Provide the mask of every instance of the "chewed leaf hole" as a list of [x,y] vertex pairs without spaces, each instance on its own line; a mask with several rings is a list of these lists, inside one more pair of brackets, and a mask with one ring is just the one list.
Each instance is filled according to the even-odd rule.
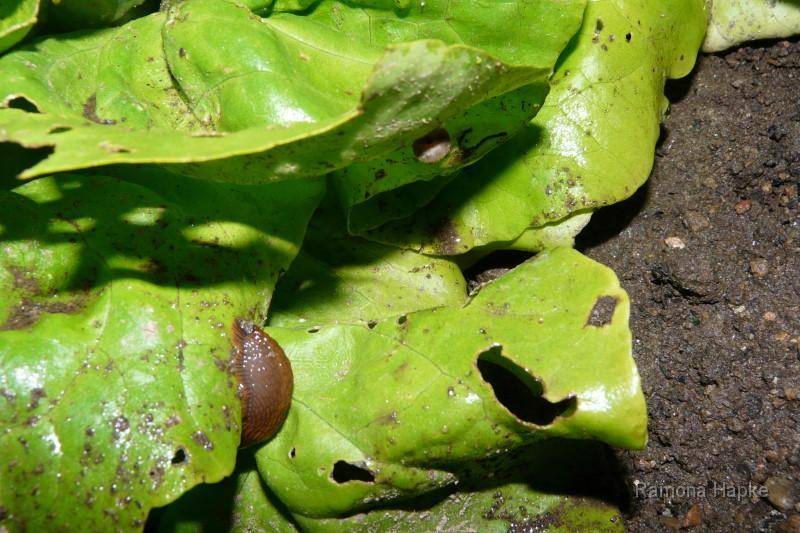
[[544,388],[541,382],[522,368],[503,356],[501,346],[495,346],[477,356],[477,366],[484,381],[492,387],[496,399],[514,416],[522,421],[542,426],[551,424],[558,416],[568,416],[573,413],[577,405],[577,398],[570,397],[555,403],[542,397]]
[[618,298],[611,296],[601,296],[596,300],[587,320],[586,325],[596,327],[603,327],[611,323],[613,318],[614,312],[618,303]]
[[340,460],[335,463],[333,469],[331,477],[335,482],[340,484],[354,481],[358,481],[372,483],[375,481],[375,477],[373,473],[367,469],[361,466]]
[[50,128],[49,128],[47,132],[49,134],[58,134],[68,132],[72,130],[74,128],[67,126],[54,126]]
[[184,463],[186,460],[186,454],[184,448],[178,448],[173,456],[171,460],[171,464],[175,465]]
[[30,100],[22,96],[18,96],[6,102],[5,107],[15,109],[22,110],[31,113],[40,113],[40,112],[36,105]]
[[54,147],[48,146],[37,148],[26,148],[18,144],[9,142],[0,142],[0,159],[3,163],[3,173],[7,179],[12,178],[20,174],[27,169],[37,165],[55,152]]
[[414,141],[413,146],[413,152],[416,159],[424,163],[436,163],[442,160],[447,156],[451,149],[451,139],[449,134],[445,129],[439,128]]

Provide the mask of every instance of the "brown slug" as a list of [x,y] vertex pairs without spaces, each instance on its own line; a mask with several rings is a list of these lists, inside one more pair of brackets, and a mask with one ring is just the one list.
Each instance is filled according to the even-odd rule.
[[239,381],[239,396],[242,403],[242,429],[240,447],[244,447],[267,440],[276,433],[284,421],[291,403],[293,387],[293,375],[290,363],[283,350],[273,339],[252,322],[237,318],[232,324],[232,339],[234,350],[232,361],[234,371]]

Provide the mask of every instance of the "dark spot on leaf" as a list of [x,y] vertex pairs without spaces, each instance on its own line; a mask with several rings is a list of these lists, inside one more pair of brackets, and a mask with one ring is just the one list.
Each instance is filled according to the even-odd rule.
[[179,55],[181,58],[185,58],[187,54],[186,49],[182,47],[180,48],[179,49]]
[[439,128],[414,141],[412,148],[415,158],[424,163],[437,163],[446,157],[452,148],[450,134],[444,129]]
[[632,39],[632,34],[630,32],[625,34],[625,40],[629,43],[630,43]]
[[49,134],[58,134],[68,132],[72,130],[74,128],[67,126],[54,126],[50,128],[49,128],[47,132]]
[[38,408],[40,399],[46,397],[46,394],[43,388],[35,388],[31,390],[31,400],[29,404],[29,409],[32,410]]
[[153,482],[154,487],[160,486],[163,480],[164,471],[163,467],[157,465],[150,469],[149,476]]
[[373,329],[377,326],[378,322],[375,320],[370,320],[367,325],[369,329]]
[[1,389],[0,390],[0,396],[3,396],[9,403],[13,403],[16,399],[16,394],[12,391],[8,389],[4,388],[3,388]]
[[576,398],[570,397],[555,403],[543,398],[544,386],[538,379],[531,375],[524,369],[502,355],[502,346],[494,346],[479,355],[477,361],[477,366],[484,381],[491,386],[495,397],[510,413],[522,421],[542,426],[551,424],[558,416],[567,416],[575,410],[577,403]]
[[377,418],[374,422],[382,425],[397,424],[398,422],[398,415],[396,411],[392,411],[392,412]]
[[376,181],[383,179],[386,175],[386,171],[383,169],[378,169],[380,170],[376,171],[374,176]]
[[398,317],[397,322],[398,325],[402,325],[406,323],[407,321],[407,316],[405,315],[401,315],[403,316]]
[[595,33],[599,33],[603,31],[604,25],[602,19],[598,18],[596,21],[595,29]]
[[82,113],[83,117],[95,123],[103,125],[112,125],[116,124],[116,121],[111,119],[102,119],[97,114],[97,99],[96,94],[92,94],[86,101],[83,106],[83,111]]
[[375,482],[375,477],[373,473],[365,467],[340,460],[335,463],[333,469],[331,478],[336,482],[340,484],[355,481],[370,483]]
[[296,448],[294,447],[292,447],[289,453],[289,457],[291,458],[295,458],[296,456]]
[[181,419],[176,415],[173,415],[167,419],[165,423],[165,427],[170,428],[175,426],[181,423]]
[[129,429],[130,425],[128,420],[125,416],[121,415],[115,418],[112,422],[112,429],[113,427],[112,436],[114,440],[118,439],[120,435]]
[[197,431],[192,435],[192,439],[193,439],[195,443],[201,446],[206,450],[213,450],[213,444],[203,431]]
[[320,331],[320,327],[315,327],[317,326],[310,328],[307,331],[307,333],[316,333]]
[[596,301],[586,322],[586,326],[603,327],[611,323],[618,300],[616,297],[610,296],[601,296]]
[[40,113],[39,109],[32,101],[27,98],[23,96],[18,96],[6,102],[5,107],[20,110],[31,113]]
[[86,299],[85,296],[79,296],[72,300],[68,301],[53,302],[47,301],[35,301],[30,298],[23,298],[18,305],[11,310],[5,322],[0,327],[0,331],[9,330],[18,330],[27,328],[36,323],[42,313],[61,314],[72,314],[78,312],[84,308]]
[[178,448],[174,454],[171,460],[171,464],[176,465],[184,463],[186,459],[186,454],[184,448]]

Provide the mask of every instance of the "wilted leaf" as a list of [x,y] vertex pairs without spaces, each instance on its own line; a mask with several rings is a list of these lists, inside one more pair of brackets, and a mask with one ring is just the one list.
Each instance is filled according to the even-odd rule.
[[0,236],[3,254],[0,264],[0,423],[4,429],[0,439],[0,507],[11,529],[46,530],[68,529],[79,523],[86,530],[141,527],[150,507],[166,504],[197,483],[217,481],[232,471],[239,441],[240,409],[233,376],[228,370],[230,325],[235,317],[263,317],[275,282],[296,254],[308,220],[324,189],[320,181],[289,182],[259,187],[219,185],[177,177],[145,168],[138,175],[119,178],[66,175],[38,180],[1,195]]

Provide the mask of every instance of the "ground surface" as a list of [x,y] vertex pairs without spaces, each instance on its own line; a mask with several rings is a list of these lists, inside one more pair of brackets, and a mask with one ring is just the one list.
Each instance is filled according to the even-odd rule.
[[[800,42],[773,42],[701,58],[693,77],[671,84],[667,93],[673,103],[657,153],[655,169],[648,185],[630,200],[597,213],[588,229],[579,237],[578,248],[615,270],[631,297],[635,355],[642,377],[650,413],[650,443],[643,452],[619,453],[620,477],[628,492],[627,524],[630,531],[666,530],[689,526],[708,531],[800,531],[800,238],[797,185],[800,180]],[[747,491],[750,484],[753,491],[738,498],[729,490]],[[769,498],[760,496],[765,483],[771,489]]]

